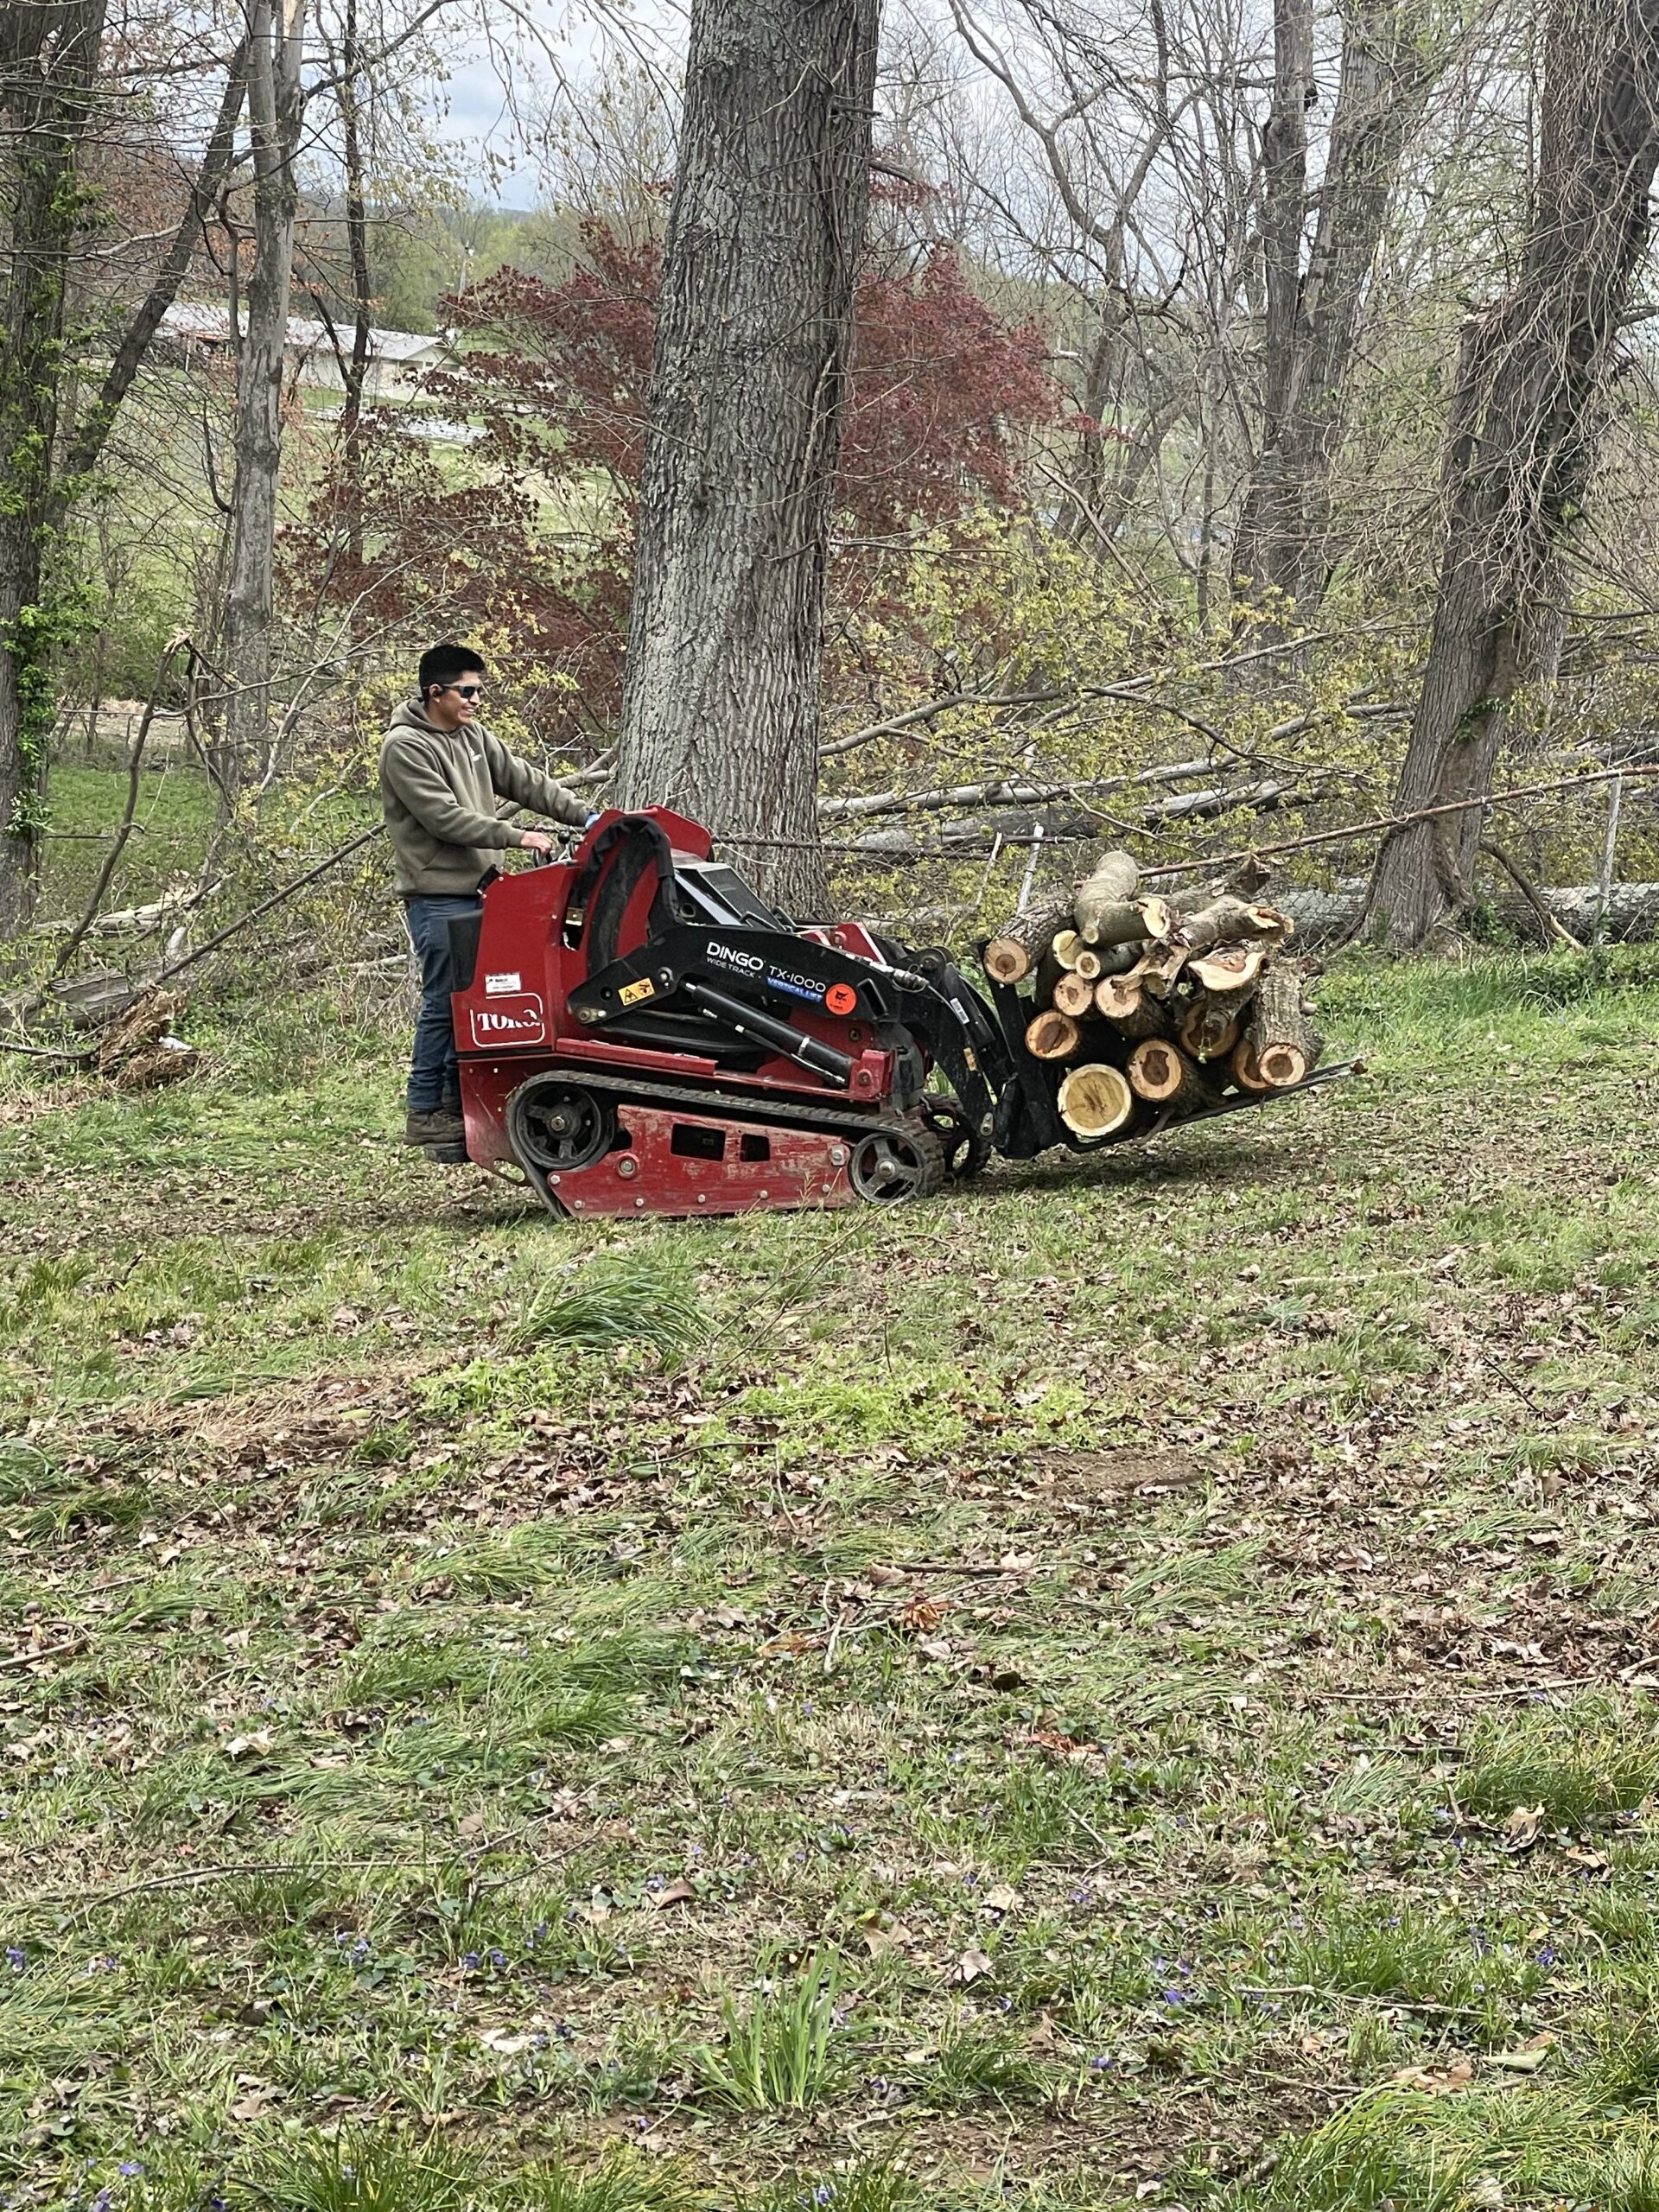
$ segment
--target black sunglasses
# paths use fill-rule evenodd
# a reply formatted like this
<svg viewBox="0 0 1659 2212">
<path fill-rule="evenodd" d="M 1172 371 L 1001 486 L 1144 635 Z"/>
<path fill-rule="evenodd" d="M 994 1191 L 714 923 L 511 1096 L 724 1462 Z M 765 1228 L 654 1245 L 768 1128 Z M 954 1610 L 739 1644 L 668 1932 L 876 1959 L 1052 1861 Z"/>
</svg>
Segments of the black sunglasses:
<svg viewBox="0 0 1659 2212">
<path fill-rule="evenodd" d="M 482 694 L 486 687 L 480 683 L 474 684 L 446 685 L 438 687 L 440 690 L 453 691 L 464 700 L 477 700 Z"/>
</svg>

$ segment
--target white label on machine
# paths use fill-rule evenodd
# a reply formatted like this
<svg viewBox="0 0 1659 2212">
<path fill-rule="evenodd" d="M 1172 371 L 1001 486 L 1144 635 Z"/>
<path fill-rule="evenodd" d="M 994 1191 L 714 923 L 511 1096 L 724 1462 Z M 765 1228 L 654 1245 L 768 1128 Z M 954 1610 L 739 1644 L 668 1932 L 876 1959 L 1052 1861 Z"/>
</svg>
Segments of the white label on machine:
<svg viewBox="0 0 1659 2212">
<path fill-rule="evenodd" d="M 506 1004 L 471 1009 L 471 1024 L 474 1046 L 486 1048 L 493 1046 L 542 1042 L 546 1035 L 543 1002 L 538 995 L 521 994 Z"/>
<path fill-rule="evenodd" d="M 519 993 L 523 988 L 521 973 L 518 971 L 486 974 L 485 980 L 485 988 L 487 995 L 498 995 Z"/>
</svg>

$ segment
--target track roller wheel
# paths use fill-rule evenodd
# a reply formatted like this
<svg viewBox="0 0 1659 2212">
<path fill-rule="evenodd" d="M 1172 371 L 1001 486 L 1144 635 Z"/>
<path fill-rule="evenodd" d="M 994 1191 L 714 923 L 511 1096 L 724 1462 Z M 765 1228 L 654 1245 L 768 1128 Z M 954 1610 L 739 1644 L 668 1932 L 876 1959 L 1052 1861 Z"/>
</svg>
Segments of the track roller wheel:
<svg viewBox="0 0 1659 2212">
<path fill-rule="evenodd" d="M 946 1175 L 953 1180 L 964 1180 L 978 1173 L 985 1165 L 991 1149 L 988 1133 L 975 1125 L 955 1093 L 930 1093 L 920 1101 L 918 1109 L 920 1118 L 939 1140 L 943 1149 Z"/>
<path fill-rule="evenodd" d="M 869 1203 L 886 1206 L 934 1194 L 942 1188 L 946 1178 L 945 1149 L 938 1134 L 922 1123 L 908 1122 L 887 1124 L 853 1141 L 849 1164 L 849 1178 L 860 1198 Z"/>
<path fill-rule="evenodd" d="M 511 1095 L 506 1111 L 507 1135 L 515 1159 L 531 1175 L 569 1173 L 588 1166 L 608 1151 L 614 1132 L 614 1112 L 611 1103 L 579 1086 L 558 1079 L 532 1078 Z"/>
</svg>

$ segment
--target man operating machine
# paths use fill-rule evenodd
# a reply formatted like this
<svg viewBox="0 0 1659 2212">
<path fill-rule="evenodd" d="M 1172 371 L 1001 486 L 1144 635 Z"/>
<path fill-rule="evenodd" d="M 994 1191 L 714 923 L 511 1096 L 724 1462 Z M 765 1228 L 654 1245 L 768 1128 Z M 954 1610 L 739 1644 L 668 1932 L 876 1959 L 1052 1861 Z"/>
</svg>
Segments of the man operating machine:
<svg viewBox="0 0 1659 2212">
<path fill-rule="evenodd" d="M 550 855 L 555 841 L 540 830 L 519 830 L 502 815 L 502 801 L 569 825 L 583 827 L 590 815 L 580 798 L 492 738 L 478 718 L 486 672 L 482 657 L 468 647 L 446 641 L 423 653 L 417 668 L 418 696 L 395 711 L 378 759 L 383 810 L 395 853 L 396 884 L 421 969 L 423 1001 L 415 1034 L 407 1093 L 406 1141 L 427 1147 L 460 1144 L 464 1135 L 450 996 L 457 986 L 452 963 L 450 921 L 481 911 L 483 888 L 498 874 L 497 856 L 509 848 Z"/>
</svg>

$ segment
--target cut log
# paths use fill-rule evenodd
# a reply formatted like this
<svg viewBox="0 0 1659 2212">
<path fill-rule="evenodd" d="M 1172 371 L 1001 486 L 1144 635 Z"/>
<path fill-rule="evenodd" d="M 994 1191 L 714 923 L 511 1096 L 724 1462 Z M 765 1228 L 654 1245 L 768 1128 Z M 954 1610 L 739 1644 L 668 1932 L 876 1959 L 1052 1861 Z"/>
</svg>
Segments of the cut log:
<svg viewBox="0 0 1659 2212">
<path fill-rule="evenodd" d="M 1101 938 L 1097 932 L 1102 917 L 1112 910 L 1122 910 L 1133 899 L 1139 885 L 1139 867 L 1131 855 L 1117 849 L 1105 853 L 1074 893 L 1073 908 L 1077 926 L 1088 944 L 1117 940 Z"/>
<path fill-rule="evenodd" d="M 1156 998 L 1168 998 L 1188 958 L 1185 948 L 1178 942 L 1164 938 L 1148 948 L 1132 973 L 1140 978 L 1146 990 Z"/>
<path fill-rule="evenodd" d="M 1067 897 L 1048 900 L 1005 925 L 1004 930 L 987 944 L 982 958 L 987 973 L 997 982 L 1017 983 L 1031 975 L 1051 946 L 1057 932 L 1071 926 L 1071 902 Z"/>
<path fill-rule="evenodd" d="M 1218 947 L 1240 944 L 1258 938 L 1278 942 L 1289 933 L 1292 924 L 1271 906 L 1249 903 L 1234 896 L 1221 896 L 1194 912 L 1182 917 L 1171 934 L 1192 954 L 1205 954 Z"/>
<path fill-rule="evenodd" d="M 1082 1031 L 1079 1020 L 1052 1008 L 1039 1012 L 1029 1023 L 1025 1033 L 1025 1046 L 1035 1058 L 1046 1061 L 1062 1061 L 1075 1057 L 1082 1043 Z"/>
<path fill-rule="evenodd" d="M 1139 902 L 1121 902 L 1095 910 L 1087 924 L 1081 925 L 1079 934 L 1088 944 L 1108 944 L 1141 941 L 1152 933 Z"/>
<path fill-rule="evenodd" d="M 1053 957 L 1061 967 L 1069 970 L 1075 967 L 1077 958 L 1083 947 L 1082 941 L 1075 928 L 1068 926 L 1057 931 L 1050 949 Z"/>
<path fill-rule="evenodd" d="M 1302 1000 L 1302 977 L 1292 963 L 1269 963 L 1258 982 L 1247 1034 L 1254 1065 L 1267 1089 L 1291 1088 L 1305 1080 L 1317 1064 L 1320 1047 Z"/>
<path fill-rule="evenodd" d="M 1199 992 L 1184 1012 L 1176 1033 L 1182 1049 L 1201 1063 L 1226 1058 L 1239 1038 L 1249 995 L 1248 990 L 1230 993 Z"/>
<path fill-rule="evenodd" d="M 1265 1093 L 1274 1087 L 1264 1080 L 1256 1065 L 1254 1049 L 1247 1035 L 1239 1039 L 1230 1056 L 1230 1065 L 1233 1078 L 1241 1090 L 1254 1093 Z"/>
<path fill-rule="evenodd" d="M 1076 960 L 1076 972 L 1095 980 L 1106 976 L 1127 974 L 1135 967 L 1142 954 L 1143 945 L 1138 941 L 1091 947 L 1080 945 Z"/>
<path fill-rule="evenodd" d="M 1127 1070 L 1129 1084 L 1139 1096 L 1161 1107 L 1192 1111 L 1214 1099 L 1214 1086 L 1205 1081 L 1198 1066 L 1173 1040 L 1150 1038 L 1137 1045 L 1129 1056 Z"/>
<path fill-rule="evenodd" d="M 1063 1014 L 1078 1020 L 1094 1012 L 1096 984 L 1079 973 L 1063 973 L 1052 989 L 1052 1000 L 1054 1008 Z"/>
<path fill-rule="evenodd" d="M 1192 958 L 1187 969 L 1195 984 L 1207 991 L 1226 993 L 1243 989 L 1256 982 L 1266 961 L 1269 947 L 1259 943 L 1224 948 Z"/>
<path fill-rule="evenodd" d="M 1104 978 L 1095 987 L 1095 1008 L 1128 1039 L 1166 1034 L 1169 1027 L 1169 1014 L 1164 1004 L 1147 992 L 1136 971 L 1126 975 Z"/>
<path fill-rule="evenodd" d="M 1058 1110 L 1065 1126 L 1079 1137 L 1098 1139 L 1118 1134 L 1132 1122 L 1137 1113 L 1135 1095 L 1123 1072 L 1106 1064 L 1090 1064 L 1070 1071 L 1060 1084 L 1057 1099 Z"/>
<path fill-rule="evenodd" d="M 1136 944 L 1166 934 L 1173 919 L 1173 910 L 1165 899 L 1150 897 L 1101 908 L 1078 932 L 1085 943 L 1098 946 Z"/>
</svg>

